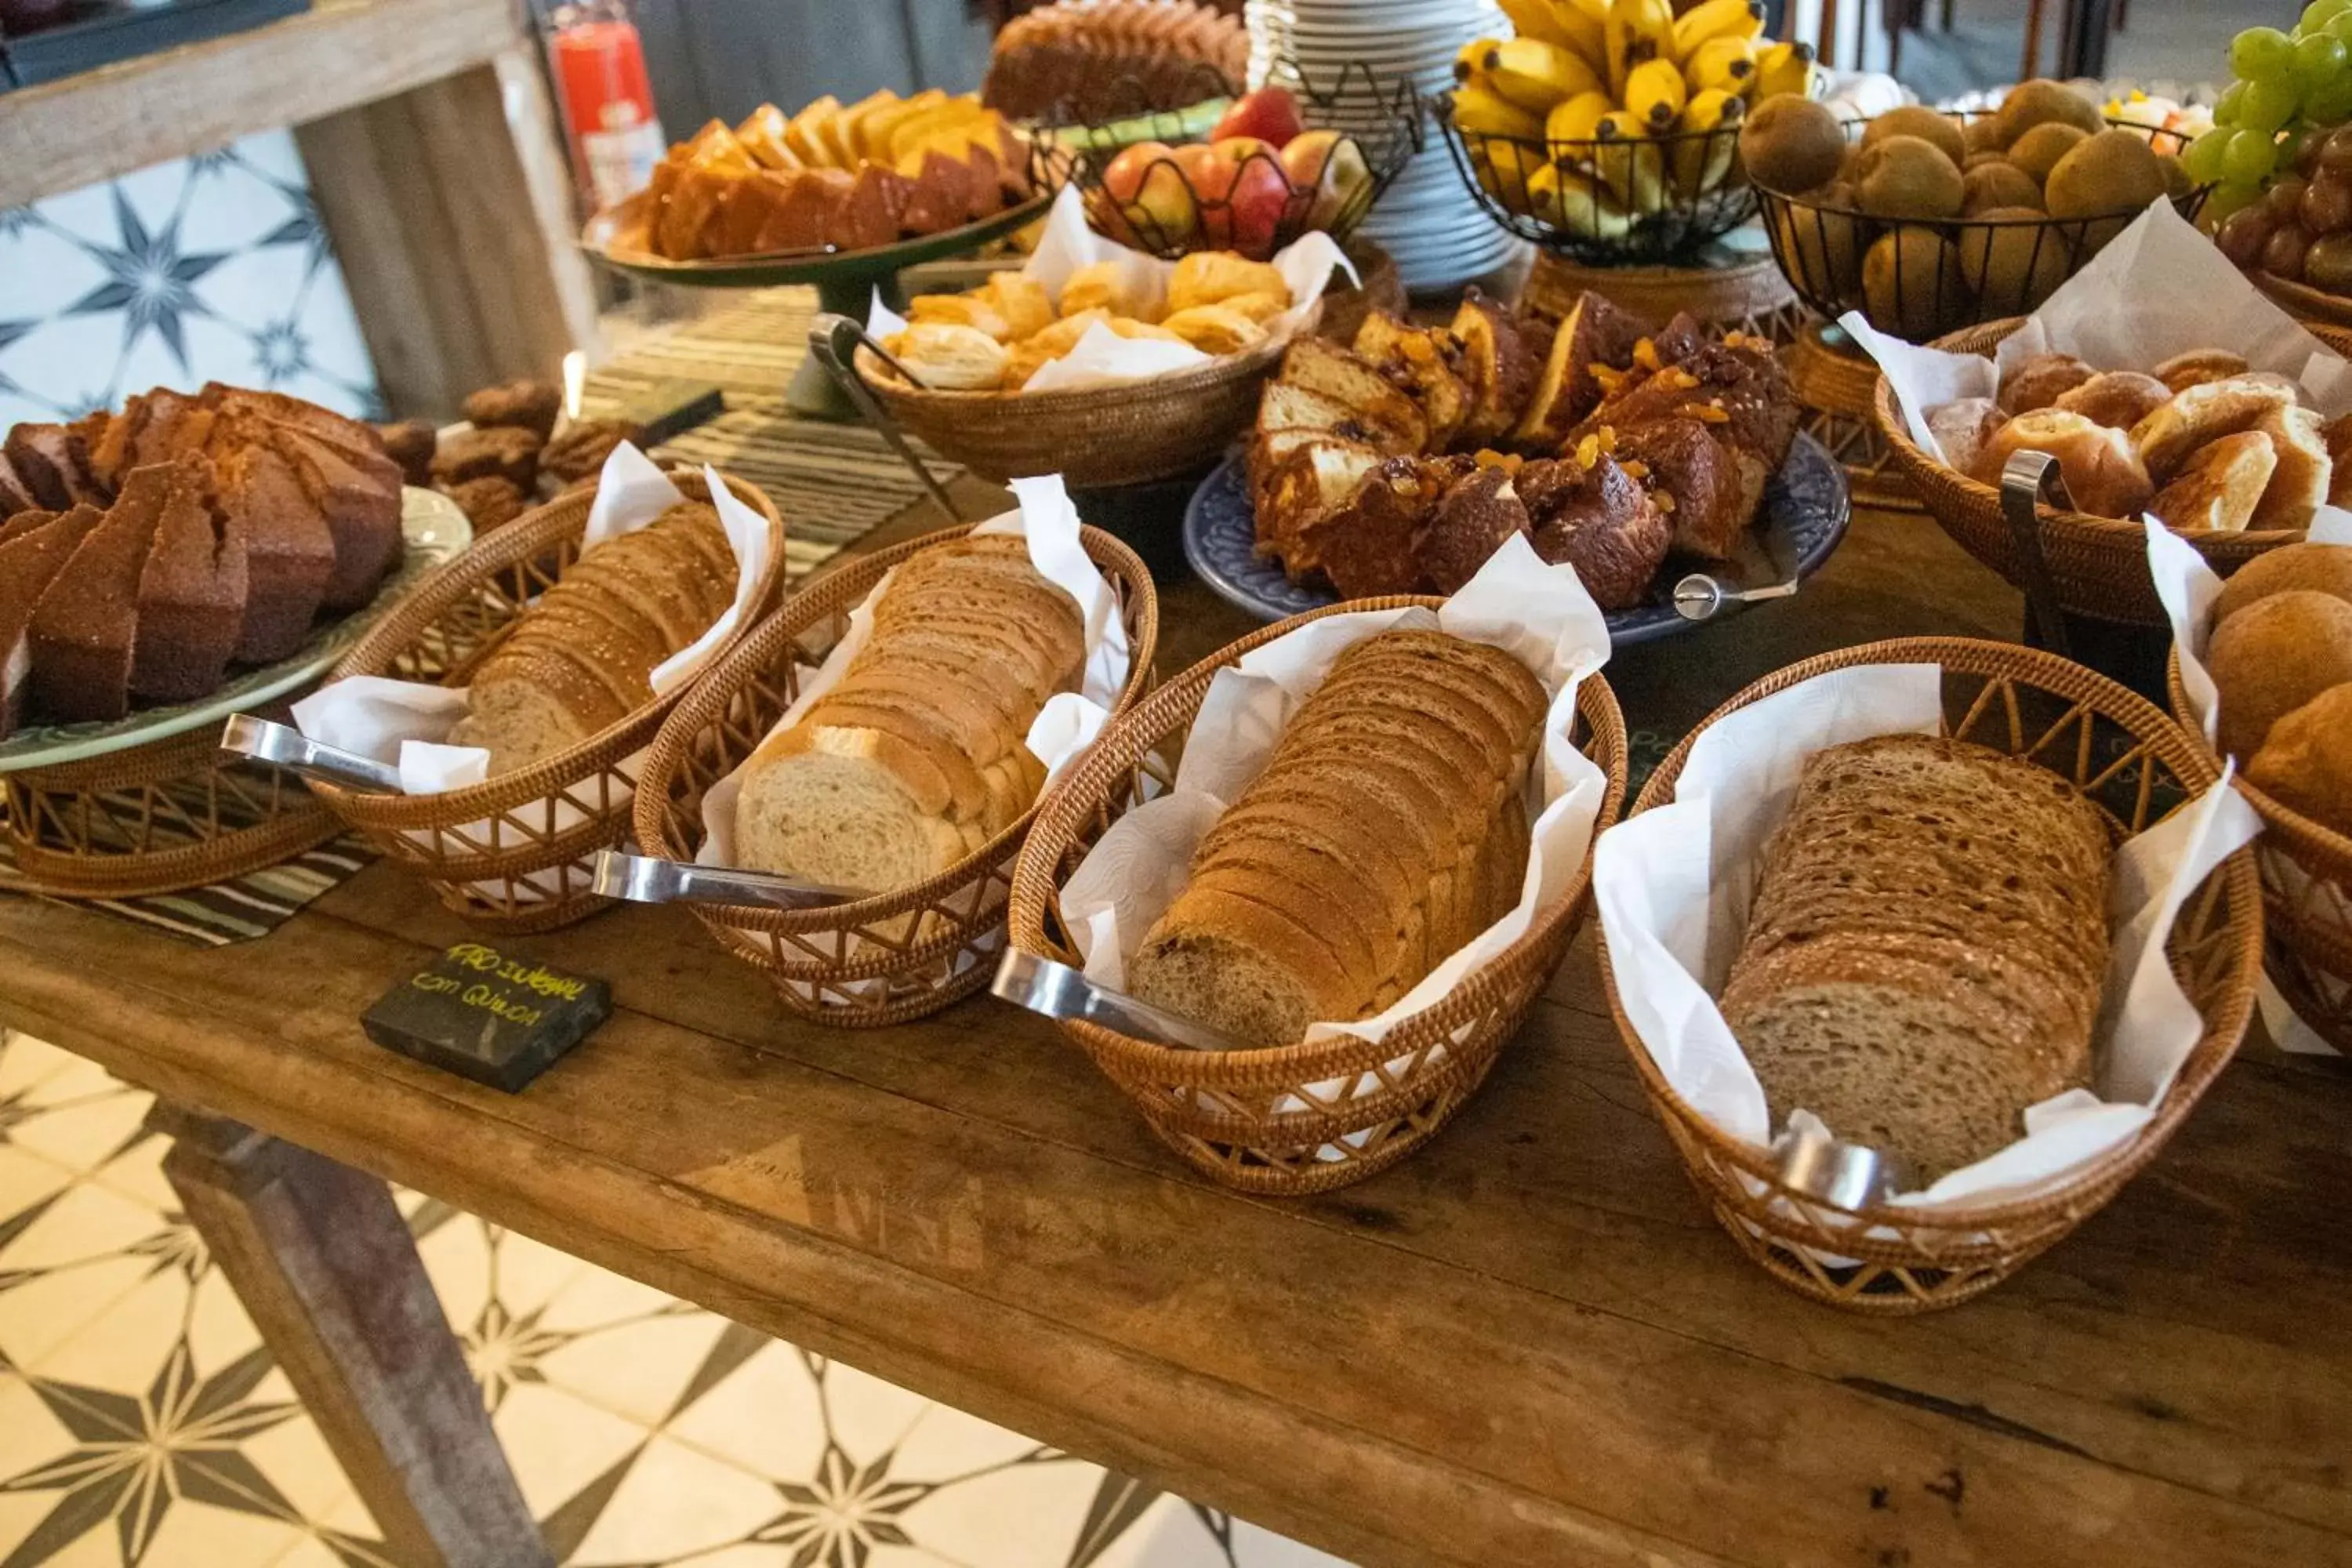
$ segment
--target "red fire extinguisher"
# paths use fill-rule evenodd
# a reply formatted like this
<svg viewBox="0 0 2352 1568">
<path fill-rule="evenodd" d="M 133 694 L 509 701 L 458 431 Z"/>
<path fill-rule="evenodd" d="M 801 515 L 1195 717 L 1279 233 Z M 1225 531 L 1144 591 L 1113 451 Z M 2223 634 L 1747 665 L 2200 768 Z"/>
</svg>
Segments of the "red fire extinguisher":
<svg viewBox="0 0 2352 1568">
<path fill-rule="evenodd" d="M 592 211 L 610 207 L 646 184 L 666 149 L 666 140 L 656 112 L 639 35 L 625 0 L 575 0 L 557 6 L 548 22 L 551 69 L 572 151 L 576 178 Z"/>
</svg>

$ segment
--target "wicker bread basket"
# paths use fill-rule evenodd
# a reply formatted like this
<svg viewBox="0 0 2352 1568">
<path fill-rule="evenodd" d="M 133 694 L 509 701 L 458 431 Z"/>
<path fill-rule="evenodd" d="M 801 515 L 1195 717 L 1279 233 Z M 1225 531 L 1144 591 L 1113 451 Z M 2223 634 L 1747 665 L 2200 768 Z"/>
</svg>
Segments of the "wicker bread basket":
<svg viewBox="0 0 2352 1568">
<path fill-rule="evenodd" d="M 425 795 L 365 792 L 318 782 L 311 788 L 338 817 L 364 835 L 385 858 L 424 878 L 446 907 L 480 926 L 518 934 L 551 930 L 582 919 L 610 902 L 591 892 L 593 851 L 625 842 L 639 757 L 681 694 L 672 690 L 566 752 L 469 786 Z M 575 562 L 594 492 L 584 486 L 501 526 L 432 574 L 341 661 L 334 677 L 369 676 L 459 684 L 540 594 L 562 577 Z M 729 476 L 730 490 L 765 518 L 771 531 L 769 562 L 741 623 L 715 657 L 740 641 L 778 595 L 784 571 L 783 522 L 772 503 L 755 487 Z M 677 470 L 668 476 L 689 500 L 709 499 L 701 475 Z"/>
<path fill-rule="evenodd" d="M 1475 1092 L 1557 968 L 1588 908 L 1591 851 L 1570 889 L 1515 944 L 1463 980 L 1444 1001 L 1398 1026 L 1377 1044 L 1349 1037 L 1266 1050 L 1222 1052 L 1171 1048 L 1081 1021 L 1062 1027 L 1135 1104 L 1150 1129 L 1192 1166 L 1228 1186 L 1265 1194 L 1305 1195 L 1357 1182 L 1391 1165 L 1427 1142 Z M 1183 672 L 1106 729 L 1094 749 L 1048 790 L 1013 879 L 1010 921 L 1014 947 L 1076 966 L 1081 961 L 1060 914 L 1059 888 L 1110 824 L 1167 779 L 1161 754 L 1179 748 L 1217 672 L 1253 649 L 1323 616 L 1444 603 L 1433 597 L 1364 599 L 1313 611 L 1262 628 Z M 1594 837 L 1614 820 L 1622 805 L 1627 768 L 1626 734 L 1612 690 L 1597 673 L 1581 682 L 1577 699 L 1580 746 L 1607 776 Z"/>
<path fill-rule="evenodd" d="M 2010 1277 L 2105 1204 L 2162 1148 L 2234 1053 L 2250 1017 L 2262 951 L 2261 889 L 2252 849 L 2240 849 L 2185 900 L 2166 946 L 2176 974 L 2203 1020 L 2204 1031 L 2151 1120 L 2128 1140 L 2029 1198 L 1927 1212 L 1882 1203 L 1851 1212 L 1783 1185 L 1769 1152 L 1731 1138 L 1677 1095 L 1637 1037 L 1622 1004 L 1604 938 L 1601 952 L 1603 985 L 1636 1070 L 1695 1184 L 1738 1246 L 1782 1284 L 1833 1306 L 1887 1315 L 1922 1311 L 1964 1301 Z M 1973 638 L 1915 637 L 1863 645 L 1812 658 L 1780 670 L 1735 695 L 1684 740 L 1651 776 L 1634 812 L 1668 803 L 1697 735 L 1726 714 L 1825 672 L 1864 665 L 1936 662 L 1944 668 L 1947 733 L 2030 760 L 2081 785 L 2126 835 L 2142 831 L 2220 778 L 2212 759 L 2158 709 L 2117 683 L 2050 653 Z"/>
<path fill-rule="evenodd" d="M 105 899 L 153 895 L 227 880 L 278 863 L 338 835 L 342 826 L 292 773 L 256 759 L 227 755 L 218 751 L 218 725 L 208 726 L 95 757 L 0 774 L 16 885 L 54 897 Z M 262 710 L 283 721 L 290 694 Z"/>
<path fill-rule="evenodd" d="M 2240 775 L 2233 782 L 2263 820 L 2265 830 L 2254 846 L 2263 889 L 2268 974 L 2302 1022 L 2339 1051 L 2352 1056 L 2352 838 L 2292 809 Z M 2219 766 L 2188 701 L 2176 650 L 2168 660 L 2168 687 L 2172 715 Z"/>
<path fill-rule="evenodd" d="M 987 984 L 1001 949 L 1012 866 L 1036 811 L 1034 806 L 974 854 L 929 881 L 842 905 L 797 911 L 695 903 L 693 912 L 727 951 L 767 973 L 787 1009 L 822 1023 L 876 1027 L 933 1013 Z M 634 819 L 635 841 L 647 855 L 690 861 L 703 841 L 702 796 L 749 756 L 796 699 L 802 679 L 847 629 L 850 616 L 888 571 L 921 551 L 965 536 L 968 526 L 940 531 L 847 563 L 808 584 L 707 672 L 663 724 L 646 759 Z M 1145 563 L 1114 537 L 1087 526 L 1080 541 L 1118 598 L 1132 658 L 1117 709 L 1123 710 L 1149 686 L 1157 635 L 1157 599 Z"/>
<path fill-rule="evenodd" d="M 1262 384 L 1277 367 L 1289 340 L 1267 340 L 1243 353 L 1218 357 L 1190 370 L 1127 384 L 1062 391 L 936 391 L 912 386 L 866 349 L 856 355 L 856 371 L 895 420 L 937 452 L 992 481 L 1058 472 L 1071 489 L 1099 489 L 1170 479 L 1209 464 L 1255 418 Z M 1311 333 L 1320 314 L 1320 301 L 1293 335 Z"/>
<path fill-rule="evenodd" d="M 2104 621 L 2154 626 L 2168 624 L 2148 572 L 2146 534 L 2139 522 L 2062 510 L 2041 507 L 2042 549 L 2061 606 L 2072 614 Z M 1894 463 L 1926 508 L 1962 548 L 2013 584 L 2023 586 L 2023 569 L 2015 557 L 1997 487 L 1968 478 L 1931 457 L 1913 441 L 1890 384 L 1881 376 L 1875 394 L 1875 419 Z M 2304 537 L 2299 530 L 2226 533 L 2185 531 L 2181 534 L 2225 577 L 2255 555 Z M 2023 321 L 2011 318 L 1948 334 L 1928 346 L 1954 353 L 1988 354 Z M 2339 354 L 2352 355 L 2352 330 L 2305 322 L 2306 329 Z"/>
</svg>

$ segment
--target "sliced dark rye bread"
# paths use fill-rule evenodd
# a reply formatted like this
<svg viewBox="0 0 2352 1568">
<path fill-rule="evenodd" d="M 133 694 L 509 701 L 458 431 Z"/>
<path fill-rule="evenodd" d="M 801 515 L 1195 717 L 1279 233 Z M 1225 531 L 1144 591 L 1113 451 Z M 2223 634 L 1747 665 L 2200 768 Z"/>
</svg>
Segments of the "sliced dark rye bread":
<svg viewBox="0 0 2352 1568">
<path fill-rule="evenodd" d="M 137 595 L 140 577 L 172 485 L 173 470 L 164 464 L 133 470 L 104 519 L 87 531 L 75 551 L 41 595 L 31 621 L 32 699 L 42 717 L 58 722 L 119 719 L 126 713 L 138 618 Z"/>
<path fill-rule="evenodd" d="M 267 663 L 290 655 L 307 639 L 335 568 L 334 539 L 323 516 L 286 459 L 269 447 L 254 445 L 226 454 L 216 466 L 221 480 L 220 503 L 231 533 L 243 545 L 248 593 L 234 656 L 241 663 Z"/>
<path fill-rule="evenodd" d="M 1455 799 L 1387 740 L 1344 737 L 1297 756 L 1286 768 L 1286 777 L 1339 782 L 1388 802 L 1408 816 L 1426 840 L 1416 840 L 1408 867 L 1426 878 L 1425 924 L 1429 946 L 1442 953 L 1458 943 L 1468 909 L 1462 862 L 1464 846 L 1454 818 Z"/>
<path fill-rule="evenodd" d="M 1205 857 L 1195 854 L 1186 885 L 1227 886 L 1293 914 L 1330 945 L 1368 994 L 1396 972 L 1402 954 L 1402 912 L 1384 909 L 1374 891 L 1354 878 L 1346 863 L 1328 850 L 1286 835 L 1267 834 L 1250 845 L 1229 845 Z"/>
<path fill-rule="evenodd" d="M 1202 889 L 1172 908 L 1145 938 L 1128 967 L 1129 990 L 1139 996 L 1258 1047 L 1280 1047 L 1297 1043 L 1310 1022 L 1344 1014 L 1357 1005 L 1347 973 L 1323 943 L 1285 914 L 1220 889 Z"/>
<path fill-rule="evenodd" d="M 218 688 L 242 630 L 248 591 L 247 561 L 242 540 L 212 504 L 215 480 L 209 460 L 189 453 L 172 465 L 170 485 L 137 585 L 137 631 L 129 686 L 132 696 L 157 702 L 186 701 Z"/>
</svg>

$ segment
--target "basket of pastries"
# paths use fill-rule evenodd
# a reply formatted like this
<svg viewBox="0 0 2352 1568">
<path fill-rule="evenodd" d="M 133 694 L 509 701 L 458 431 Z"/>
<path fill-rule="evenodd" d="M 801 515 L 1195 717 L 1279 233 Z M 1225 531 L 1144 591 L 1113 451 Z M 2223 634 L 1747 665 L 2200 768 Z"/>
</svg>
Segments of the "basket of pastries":
<svg viewBox="0 0 2352 1568">
<path fill-rule="evenodd" d="M 1456 89 L 1441 102 L 1438 115 L 1457 170 L 1489 216 L 1517 237 L 1583 262 L 1600 265 L 1670 262 L 1736 226 L 1753 214 L 1757 202 L 1739 156 L 1742 124 L 1781 98 L 1806 99 L 1814 86 L 1813 49 L 1802 42 L 1767 39 L 1762 0 L 1705 0 L 1677 14 L 1668 1 L 1517 0 L 1504 6 L 1516 36 L 1481 38 L 1464 47 L 1455 64 Z"/>
<path fill-rule="evenodd" d="M 1693 565 L 1717 570 L 1753 550 L 1753 530 L 1772 499 L 1806 534 L 1792 541 L 1802 570 L 1841 537 L 1846 511 L 1843 486 L 1821 449 L 1797 437 L 1799 410 L 1770 342 L 1736 331 L 1711 339 L 1685 314 L 1661 327 L 1588 290 L 1558 324 L 1482 298 L 1474 289 L 1446 326 L 1417 327 L 1378 311 L 1368 316 L 1349 348 L 1318 338 L 1294 343 L 1265 393 L 1244 460 L 1256 557 L 1278 564 L 1290 584 L 1342 597 L 1456 591 L 1505 540 L 1523 535 L 1545 562 L 1571 564 L 1619 637 L 1679 625 L 1665 585 Z M 1804 497 L 1792 494 L 1791 477 L 1809 479 Z"/>
<path fill-rule="evenodd" d="M 1168 478 L 1205 465 L 1250 421 L 1261 385 L 1288 342 L 1313 329 L 1332 269 L 1349 267 L 1328 235 L 1311 233 L 1268 261 L 1252 261 L 1230 251 L 1202 251 L 1168 263 L 1090 233 L 1075 190 L 1057 196 L 1043 242 L 1021 270 L 994 273 L 984 287 L 961 294 L 915 297 L 904 319 L 878 308 L 867 325 L 886 353 L 860 349 L 853 366 L 890 416 L 937 451 L 990 479 L 1059 472 L 1073 488 L 1098 488 Z"/>
<path fill-rule="evenodd" d="M 575 489 L 502 526 L 428 580 L 343 658 L 330 683 L 293 709 L 304 736 L 398 770 L 397 790 L 313 784 L 330 808 L 387 858 L 426 881 L 447 909 L 485 928 L 523 933 L 564 926 L 605 906 L 593 890 L 594 852 L 623 843 L 647 745 L 688 684 L 735 643 L 779 595 L 784 567 L 783 521 L 756 487 L 710 471 L 666 473 L 626 443 L 610 456 L 594 489 Z"/>
<path fill-rule="evenodd" d="M 1545 564 L 1517 540 L 1450 601 L 1423 595 L 1359 601 L 1278 622 L 1202 661 L 1135 706 L 1048 792 L 1013 877 L 1011 921 L 1015 949 L 1072 968 L 1195 1031 L 1184 1045 L 1081 1019 L 1064 1029 L 1133 1103 L 1150 1130 L 1189 1163 L 1228 1186 L 1282 1195 L 1328 1191 L 1384 1169 L 1427 1142 L 1474 1093 L 1552 974 L 1584 913 L 1592 837 L 1617 815 L 1626 781 L 1625 731 L 1601 670 L 1609 647 L 1601 617 L 1568 567 Z"/>
<path fill-rule="evenodd" d="M 1143 137 L 1133 115 L 1106 123 L 1060 125 L 1052 133 L 1096 231 L 1148 254 L 1170 260 L 1203 249 L 1234 251 L 1264 261 L 1312 231 L 1345 239 L 1419 152 L 1423 139 L 1421 100 L 1409 79 L 1390 83 L 1354 64 L 1319 86 L 1304 79 L 1296 65 L 1284 60 L 1275 79 L 1230 101 L 1214 122 L 1201 129 L 1196 110 L 1143 116 Z"/>
<path fill-rule="evenodd" d="M 217 719 L 239 705 L 277 705 L 315 684 L 344 649 L 433 563 L 464 547 L 466 521 L 443 498 L 409 489 L 373 428 L 297 397 L 214 384 L 188 395 L 159 387 L 71 423 L 18 423 L 0 443 L 0 644 L 5 644 L 5 705 L 0 707 L 0 767 L 15 871 L 42 891 L 99 898 L 173 890 L 255 870 L 333 836 L 339 826 L 292 775 L 267 763 L 215 756 Z"/>
<path fill-rule="evenodd" d="M 1947 1307 L 1992 1288 L 2070 1232 L 2156 1156 L 2230 1060 L 2250 1019 L 2260 973 L 2263 918 L 2252 840 L 2262 825 L 2200 746 L 2158 709 L 2115 681 L 2044 651 L 1973 639 L 1919 637 L 1849 647 L 1782 668 L 1733 697 L 1667 756 L 1624 822 L 1602 837 L 1594 871 L 1604 986 L 1634 1067 L 1693 1183 L 1738 1246 L 1781 1283 L 1829 1305 L 1884 1315 Z"/>
<path fill-rule="evenodd" d="M 380 425 L 375 429 L 409 485 L 436 490 L 461 507 L 478 538 L 571 489 L 594 484 L 613 449 L 625 442 L 648 446 L 638 425 L 625 418 L 565 417 L 562 388 L 549 380 L 522 378 L 477 389 L 461 401 L 462 422 L 442 427 L 423 419 Z"/>
<path fill-rule="evenodd" d="M 2167 531 L 2150 529 L 2150 564 L 2173 622 L 2174 649 L 2168 681 L 2172 709 L 2183 727 L 2236 763 L 2238 786 L 2261 816 L 2266 829 L 2256 847 L 2265 901 L 2270 976 L 2301 1021 L 2337 1051 L 2352 1055 L 2352 516 L 2329 508 L 2304 541 L 2286 544 L 2246 564 L 2226 581 Z"/>
<path fill-rule="evenodd" d="M 2187 222 L 2159 203 L 2032 318 L 1979 325 L 1919 349 L 1887 339 L 1850 317 L 1849 323 L 1881 365 L 1874 416 L 1897 468 L 1942 527 L 1980 562 L 2021 586 L 2027 572 L 2000 507 L 2000 473 L 2011 455 L 2035 450 L 2054 458 L 2068 502 L 2040 507 L 2039 548 L 2061 608 L 2078 616 L 2155 626 L 2166 619 L 2149 576 L 2141 513 L 2158 515 L 2224 574 L 2305 532 L 2316 508 L 2351 494 L 2352 416 L 2352 332 L 2299 325 L 2245 281 Z"/>
<path fill-rule="evenodd" d="M 885 89 L 846 107 L 827 94 L 790 115 L 764 103 L 735 127 L 713 119 L 656 165 L 648 185 L 590 223 L 590 247 L 615 259 L 689 264 L 871 251 L 908 240 L 980 228 L 1029 201 L 1034 190 L 1032 148 L 1003 117 L 973 97 L 929 89 L 907 98 Z"/>
<path fill-rule="evenodd" d="M 2181 164 L 2182 137 L 2122 118 L 2110 125 L 2100 104 L 2066 84 L 2037 79 L 2011 89 L 1994 110 L 1946 112 L 1907 104 L 1866 120 L 1841 117 L 1825 104 L 1790 95 L 1759 107 L 1740 130 L 1741 158 L 1759 192 L 1765 226 L 1780 267 L 1801 299 L 1826 318 L 1858 310 L 1880 331 L 1917 342 L 1979 322 L 2032 312 L 2153 203 L 2163 201 L 2193 214 L 2202 195 Z"/>
<path fill-rule="evenodd" d="M 976 526 L 947 529 L 828 570 L 795 594 L 681 701 L 654 742 L 635 810 L 635 839 L 647 857 L 793 879 L 839 894 L 830 905 L 793 909 L 695 900 L 693 911 L 724 949 L 767 974 L 788 1010 L 825 1024 L 873 1027 L 933 1013 L 986 984 L 1003 942 L 1006 890 L 1042 785 L 1148 686 L 1157 634 L 1157 600 L 1143 562 L 1111 536 L 1082 524 L 1057 477 L 1017 480 L 1018 508 Z"/>
</svg>

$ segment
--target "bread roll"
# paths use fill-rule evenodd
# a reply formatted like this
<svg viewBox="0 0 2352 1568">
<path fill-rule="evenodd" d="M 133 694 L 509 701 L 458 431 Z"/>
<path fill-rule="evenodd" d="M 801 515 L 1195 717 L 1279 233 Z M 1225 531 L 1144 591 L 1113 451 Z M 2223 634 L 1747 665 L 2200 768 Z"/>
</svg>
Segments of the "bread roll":
<svg viewBox="0 0 2352 1568">
<path fill-rule="evenodd" d="M 2277 384 L 2243 376 L 2191 384 L 2142 419 L 2131 431 L 2132 443 L 2152 479 L 2159 483 L 2168 481 L 2191 453 L 2218 437 L 2257 427 L 2267 416 L 2295 406 L 2294 395 Z"/>
<path fill-rule="evenodd" d="M 2270 409 L 2252 428 L 2269 438 L 2277 464 L 2248 525 L 2254 530 L 2306 530 L 2317 507 L 2326 502 L 2331 486 L 2333 463 L 2324 438 L 2324 418 L 2313 410 L 2299 406 Z"/>
<path fill-rule="evenodd" d="M 1949 467 L 1962 473 L 1973 472 L 1987 443 L 2007 419 L 1995 402 L 1989 398 L 1967 398 L 1942 405 L 1928 411 L 1927 423 Z"/>
<path fill-rule="evenodd" d="M 2154 367 L 2153 374 L 2176 393 L 2206 382 L 2221 380 L 2247 373 L 2249 363 L 2242 355 L 2224 350 L 2189 351 L 2168 360 Z"/>
<path fill-rule="evenodd" d="M 887 341 L 886 347 L 926 386 L 934 390 L 995 390 L 1005 379 L 1009 354 L 1003 345 L 984 331 L 970 325 L 938 321 L 915 322 L 908 329 Z"/>
<path fill-rule="evenodd" d="M 1169 279 L 1167 304 L 1170 312 L 1216 303 L 1235 296 L 1266 294 L 1282 300 L 1286 307 L 1291 296 L 1288 286 L 1281 272 L 1269 263 L 1250 261 L 1230 251 L 1197 251 L 1182 257 Z"/>
<path fill-rule="evenodd" d="M 1547 698 L 1540 684 L 1507 653 L 1435 632 L 1390 631 L 1349 647 L 1291 720 L 1265 768 L 1197 846 L 1184 889 L 1144 938 L 1128 969 L 1134 994 L 1260 1047 L 1293 1044 L 1316 1019 L 1359 1019 L 1391 1004 L 1448 954 L 1517 902 L 1527 855 L 1527 822 L 1517 794 L 1532 756 Z"/>
<path fill-rule="evenodd" d="M 2001 409 L 2012 416 L 2053 405 L 2060 395 L 2092 380 L 2097 373 L 2086 363 L 2070 354 L 2049 353 L 2034 356 L 2021 363 L 2001 381 L 1997 400 Z"/>
<path fill-rule="evenodd" d="M 1998 487 L 2006 460 L 2019 450 L 2042 450 L 2056 458 L 2074 509 L 2098 516 L 2123 518 L 2134 515 L 2152 498 L 2150 480 L 2126 432 L 2096 425 L 2082 416 L 2045 407 L 2014 416 L 1994 433 L 1979 455 L 1973 474 L 1979 481 Z"/>
<path fill-rule="evenodd" d="M 1223 305 L 1206 305 L 1171 313 L 1160 325 L 1165 331 L 1207 353 L 1220 356 L 1244 352 L 1266 339 L 1266 330 L 1249 317 Z"/>
<path fill-rule="evenodd" d="M 1084 620 L 1074 598 L 1034 571 L 1024 539 L 1009 536 L 971 536 L 922 552 L 898 567 L 876 604 L 872 636 L 835 685 L 789 729 L 766 740 L 744 767 L 736 811 L 735 852 L 739 865 L 876 893 L 925 880 L 944 872 L 1018 821 L 1043 785 L 1044 769 L 1025 747 L 1026 731 L 1049 696 L 1078 687 L 1084 658 Z"/>
<path fill-rule="evenodd" d="M 1810 758 L 1788 815 L 1767 846 L 1745 938 L 1722 996 L 1722 1012 L 1762 1083 L 1776 1128 L 1800 1107 L 1819 1115 L 1838 1136 L 1906 1158 L 1924 1183 L 1986 1157 L 2023 1135 L 2022 1111 L 2091 1078 L 2091 1042 L 2109 949 L 2105 916 L 2110 838 L 2100 811 L 2052 772 L 1980 746 L 1948 739 L 1896 734 L 1827 749 Z"/>
<path fill-rule="evenodd" d="M 2214 610 L 2216 626 L 2273 594 L 2296 589 L 2305 589 L 2328 594 L 2352 605 L 2352 546 L 2305 542 L 2291 543 L 2264 552 L 2249 561 L 2226 581 Z"/>
<path fill-rule="evenodd" d="M 2174 395 L 2170 387 L 2154 376 L 2134 372 L 2108 372 L 2098 374 L 2059 395 L 2052 405 L 2063 411 L 2080 414 L 2099 425 L 2127 430 Z"/>
<path fill-rule="evenodd" d="M 2219 696 L 2218 742 L 2224 752 L 2246 763 L 2261 748 L 2274 721 L 2336 685 L 2352 680 L 2352 604 L 2311 590 L 2289 590 L 2271 595 L 2221 621 L 2212 634 L 2205 659 Z"/>
<path fill-rule="evenodd" d="M 2352 835 L 2352 681 L 2332 687 L 2279 719 L 2245 769 L 2247 781 L 2279 801 L 2341 834 Z"/>
<path fill-rule="evenodd" d="M 1066 318 L 1094 310 L 1140 320 L 1156 320 L 1162 312 L 1162 303 L 1147 278 L 1112 259 L 1079 267 L 1064 284 L 1059 301 L 1059 314 Z"/>
<path fill-rule="evenodd" d="M 2169 527 L 2187 531 L 2240 531 L 2252 520 L 2277 468 L 2277 458 L 2270 437 L 2257 430 L 2218 438 L 2194 453 L 2150 502 L 2147 510 Z"/>
</svg>

